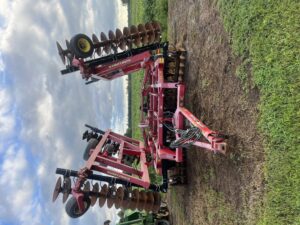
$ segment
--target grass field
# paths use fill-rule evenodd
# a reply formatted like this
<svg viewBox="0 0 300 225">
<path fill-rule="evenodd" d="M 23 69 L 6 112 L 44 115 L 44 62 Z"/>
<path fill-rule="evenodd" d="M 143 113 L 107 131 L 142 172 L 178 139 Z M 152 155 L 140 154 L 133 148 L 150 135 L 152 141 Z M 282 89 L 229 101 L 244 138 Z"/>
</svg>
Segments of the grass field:
<svg viewBox="0 0 300 225">
<path fill-rule="evenodd" d="M 267 1 L 263 0 L 239 1 L 220 0 L 219 5 L 225 26 L 231 37 L 232 45 L 235 54 L 243 59 L 244 64 L 239 69 L 239 75 L 244 82 L 251 78 L 254 84 L 260 89 L 260 119 L 259 128 L 265 136 L 266 162 L 265 170 L 267 181 L 267 194 L 265 200 L 266 207 L 260 224 L 300 224 L 300 149 L 299 145 L 300 123 L 300 21 L 300 1 L 281 1 L 277 0 Z M 250 68 L 253 76 L 249 77 L 249 68 Z"/>
</svg>

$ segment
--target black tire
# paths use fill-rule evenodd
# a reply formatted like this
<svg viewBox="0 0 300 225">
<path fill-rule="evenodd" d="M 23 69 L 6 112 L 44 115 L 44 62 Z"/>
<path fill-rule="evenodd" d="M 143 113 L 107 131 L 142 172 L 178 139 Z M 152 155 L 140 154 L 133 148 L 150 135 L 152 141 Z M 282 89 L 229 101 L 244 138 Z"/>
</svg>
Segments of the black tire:
<svg viewBox="0 0 300 225">
<path fill-rule="evenodd" d="M 83 34 L 76 34 L 70 41 L 70 49 L 74 54 L 77 58 L 85 58 L 90 57 L 93 53 L 94 49 L 92 40 L 87 36 Z"/>
<path fill-rule="evenodd" d="M 83 157 L 84 160 L 88 160 L 89 158 L 89 154 L 91 149 L 96 149 L 94 148 L 98 145 L 99 141 L 97 139 L 91 138 L 88 143 L 84 152 Z"/>
<path fill-rule="evenodd" d="M 169 221 L 165 220 L 157 220 L 155 224 L 156 225 L 170 225 Z"/>
<path fill-rule="evenodd" d="M 65 207 L 66 213 L 72 218 L 77 218 L 81 216 L 89 209 L 90 205 L 90 199 L 88 198 L 84 198 L 84 208 L 83 212 L 80 212 L 79 209 L 77 202 L 75 197 L 72 196 L 67 202 L 66 206 Z"/>
</svg>

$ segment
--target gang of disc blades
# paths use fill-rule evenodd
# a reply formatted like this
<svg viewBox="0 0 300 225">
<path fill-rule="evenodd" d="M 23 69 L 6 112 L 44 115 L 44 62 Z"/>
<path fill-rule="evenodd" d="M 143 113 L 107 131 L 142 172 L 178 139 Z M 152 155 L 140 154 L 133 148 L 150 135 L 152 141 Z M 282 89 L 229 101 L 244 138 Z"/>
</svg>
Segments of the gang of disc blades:
<svg viewBox="0 0 300 225">
<path fill-rule="evenodd" d="M 52 202 L 54 202 L 57 198 L 59 194 L 60 193 L 62 188 L 61 187 L 61 182 L 62 184 L 61 177 L 59 177 L 56 182 L 55 187 L 53 193 Z"/>
</svg>

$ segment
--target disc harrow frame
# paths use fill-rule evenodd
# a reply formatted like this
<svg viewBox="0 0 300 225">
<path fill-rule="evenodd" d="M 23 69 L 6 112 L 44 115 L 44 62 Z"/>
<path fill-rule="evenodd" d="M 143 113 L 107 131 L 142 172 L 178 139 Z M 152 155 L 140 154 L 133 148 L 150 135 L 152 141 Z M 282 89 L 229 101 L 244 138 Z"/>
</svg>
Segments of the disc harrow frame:
<svg viewBox="0 0 300 225">
<path fill-rule="evenodd" d="M 95 205 L 98 198 L 100 208 L 106 203 L 109 209 L 113 206 L 117 208 L 145 210 L 155 212 L 159 211 L 161 201 L 159 192 L 166 192 L 169 185 L 186 184 L 185 153 L 187 146 L 197 146 L 213 152 L 225 154 L 227 146 L 225 140 L 225 136 L 209 128 L 192 114 L 184 105 L 185 88 L 184 80 L 186 57 L 186 51 L 181 48 L 169 48 L 169 42 L 160 42 L 161 28 L 157 22 L 153 22 L 124 28 L 122 33 L 118 28 L 115 33 L 109 30 L 108 37 L 102 32 L 99 39 L 94 33 L 92 37 L 92 45 L 89 47 L 90 40 L 82 41 L 82 49 L 88 51 L 91 47 L 100 57 L 103 51 L 108 55 L 93 59 L 89 59 L 75 55 L 81 50 L 72 51 L 74 36 L 68 48 L 64 50 L 57 44 L 59 54 L 63 61 L 68 54 L 69 63 L 61 73 L 65 74 L 80 70 L 83 79 L 90 83 L 100 80 L 112 80 L 140 70 L 144 70 L 144 76 L 141 91 L 140 113 L 141 113 L 140 127 L 142 131 L 143 141 L 136 140 L 116 133 L 110 130 L 104 131 L 94 127 L 86 125 L 90 130 L 83 133 L 83 139 L 92 140 L 95 145 L 88 145 L 83 157 L 87 160 L 85 166 L 78 171 L 67 170 L 58 168 L 56 173 L 64 176 L 64 180 L 67 184 L 61 187 L 62 179 L 58 178 L 53 195 L 54 202 L 59 193 L 64 193 L 64 202 L 70 194 L 75 198 L 80 212 L 85 212 L 87 205 Z M 151 184 L 148 171 L 150 166 L 153 166 L 158 174 L 163 176 L 163 181 L 161 185 Z M 70 177 L 77 177 L 72 189 L 70 186 Z M 90 186 L 89 180 L 101 182 Z M 191 124 L 190 128 L 185 126 L 185 120 Z M 139 168 L 135 165 L 139 163 Z M 122 52 L 118 52 L 121 48 Z"/>
</svg>

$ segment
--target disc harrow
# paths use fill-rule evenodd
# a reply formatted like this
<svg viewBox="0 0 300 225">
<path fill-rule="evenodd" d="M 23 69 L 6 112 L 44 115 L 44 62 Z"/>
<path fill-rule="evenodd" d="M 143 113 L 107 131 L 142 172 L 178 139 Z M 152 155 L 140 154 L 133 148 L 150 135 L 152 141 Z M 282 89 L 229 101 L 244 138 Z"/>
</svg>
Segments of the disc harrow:
<svg viewBox="0 0 300 225">
<path fill-rule="evenodd" d="M 72 58 L 87 58 L 93 56 L 95 52 L 99 57 L 105 56 L 103 53 L 107 55 L 111 54 L 115 54 L 121 51 L 134 48 L 133 46 L 137 47 L 144 46 L 155 43 L 159 43 L 161 39 L 161 28 L 158 22 L 150 22 L 152 23 L 140 24 L 137 26 L 133 25 L 129 27 L 124 27 L 123 32 L 117 28 L 115 32 L 109 30 L 107 35 L 103 32 L 101 32 L 99 38 L 98 38 L 96 34 L 92 34 L 92 39 L 84 35 L 80 34 L 73 36 L 70 41 L 66 40 L 66 49 L 63 49 L 61 45 L 57 41 L 56 43 L 58 52 L 63 64 L 66 64 L 66 57 L 68 60 L 69 64 L 72 64 Z"/>
<path fill-rule="evenodd" d="M 117 209 L 121 209 L 125 210 L 127 209 L 143 211 L 150 212 L 157 212 L 160 208 L 161 201 L 161 197 L 159 193 L 154 191 L 147 191 L 139 188 L 133 189 L 130 187 L 111 185 L 103 184 L 105 185 L 100 186 L 98 182 L 94 183 L 91 190 L 91 186 L 90 181 L 86 181 L 82 186 L 81 191 L 85 197 L 89 198 L 89 203 L 92 207 L 96 204 L 98 199 L 98 204 L 101 208 L 106 204 L 107 208 L 112 208 L 113 206 Z M 63 196 L 62 198 L 64 204 L 67 201 L 69 196 L 72 191 L 71 185 L 71 181 L 70 177 L 58 177 L 53 193 L 53 201 L 54 203 L 61 192 Z"/>
<path fill-rule="evenodd" d="M 162 213 L 161 199 L 160 192 L 167 192 L 169 185 L 187 184 L 186 167 L 186 148 L 192 145 L 217 153 L 226 154 L 227 145 L 225 141 L 226 137 L 218 132 L 210 129 L 201 121 L 194 116 L 188 109 L 184 107 L 186 86 L 184 82 L 187 55 L 185 49 L 179 46 L 173 47 L 167 42 L 161 42 L 161 28 L 157 21 L 143 24 L 134 25 L 113 31 L 109 30 L 107 34 L 101 32 L 99 36 L 93 34 L 91 39 L 84 34 L 76 34 L 70 41 L 66 40 L 66 49 L 62 48 L 57 41 L 57 47 L 61 60 L 65 63 L 67 58 L 68 64 L 61 74 L 65 74 L 79 71 L 86 84 L 102 80 L 113 80 L 140 70 L 144 70 L 144 76 L 141 86 L 141 99 L 140 104 L 141 118 L 139 126 L 142 131 L 143 141 L 116 133 L 109 129 L 105 131 L 89 125 L 84 125 L 91 130 L 83 133 L 82 139 L 88 142 L 83 155 L 86 164 L 77 171 L 67 169 L 57 168 L 56 173 L 63 176 L 57 179 L 51 200 L 55 201 L 60 193 L 64 194 L 61 201 L 66 202 L 66 211 L 70 217 L 76 218 L 84 214 L 90 206 L 98 204 L 101 208 L 106 204 L 107 208 L 127 209 L 158 213 Z M 162 183 L 158 184 L 151 183 L 149 171 L 150 166 L 154 167 L 157 174 L 163 177 Z M 73 188 L 70 177 L 75 177 Z M 100 58 L 95 58 L 96 54 Z M 95 57 L 87 60 L 91 56 Z M 72 197 L 68 199 L 70 193 Z"/>
</svg>

